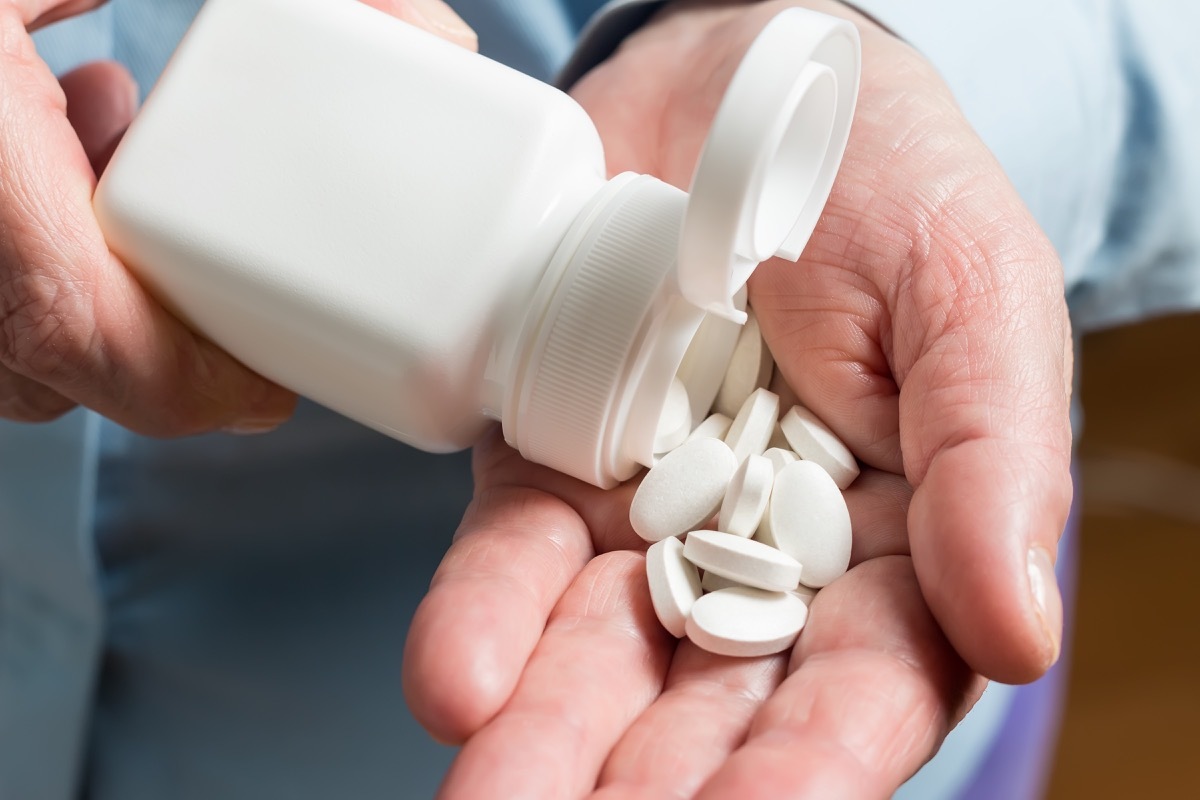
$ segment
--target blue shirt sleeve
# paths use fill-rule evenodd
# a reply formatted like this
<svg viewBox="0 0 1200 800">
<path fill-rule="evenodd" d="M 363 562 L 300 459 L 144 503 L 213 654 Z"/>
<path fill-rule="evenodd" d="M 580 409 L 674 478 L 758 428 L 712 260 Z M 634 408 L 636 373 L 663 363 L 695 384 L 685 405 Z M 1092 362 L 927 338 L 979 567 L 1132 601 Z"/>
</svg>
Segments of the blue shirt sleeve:
<svg viewBox="0 0 1200 800">
<path fill-rule="evenodd" d="M 589 70 L 611 55 L 625 38 L 646 23 L 653 14 L 665 4 L 665 0 L 612 0 L 606 3 L 591 16 L 583 27 L 570 57 L 558 72 L 555 82 L 560 87 L 568 88 L 578 81 Z"/>
<path fill-rule="evenodd" d="M 1014 0 L 978 3 L 931 0 L 898 3 L 885 0 L 855 0 L 854 4 L 915 46 L 941 71 L 965 113 L 993 151 L 1063 259 L 1071 312 L 1077 329 L 1084 331 L 1157 314 L 1200 307 L 1200 152 L 1189 133 L 1200 124 L 1200 100 L 1193 85 L 1200 72 L 1200 51 L 1191 40 L 1200 20 L 1200 5 L 1179 3 L 1135 3 L 1130 0 L 1076 1 Z"/>
</svg>

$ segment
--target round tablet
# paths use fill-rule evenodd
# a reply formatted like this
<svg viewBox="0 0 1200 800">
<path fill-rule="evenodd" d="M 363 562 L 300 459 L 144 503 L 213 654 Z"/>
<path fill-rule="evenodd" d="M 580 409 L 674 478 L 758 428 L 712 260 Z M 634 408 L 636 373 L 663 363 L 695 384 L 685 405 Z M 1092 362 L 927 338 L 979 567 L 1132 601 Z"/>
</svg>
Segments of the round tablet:
<svg viewBox="0 0 1200 800">
<path fill-rule="evenodd" d="M 656 614 L 664 628 L 677 638 L 685 634 L 685 623 L 694 602 L 701 596 L 702 590 L 698 569 L 683 557 L 683 544 L 678 538 L 669 537 L 652 545 L 646 552 L 646 568 L 651 598 Z"/>
<path fill-rule="evenodd" d="M 830 429 L 809 410 L 799 405 L 792 407 L 780 422 L 780 426 L 792 449 L 804 460 L 817 463 L 832 476 L 839 489 L 846 489 L 858 475 L 860 471 L 856 460 L 846 445 L 837 438 Z"/>
<path fill-rule="evenodd" d="M 767 655 L 785 650 L 795 643 L 807 619 L 808 609 L 802 600 L 789 592 L 768 592 L 746 587 L 732 587 L 705 594 L 694 603 L 685 627 L 688 638 L 704 650 L 721 655 L 748 657 Z"/>
<path fill-rule="evenodd" d="M 751 587 L 772 591 L 784 592 L 797 587 L 802 571 L 802 565 L 791 556 L 761 542 L 717 531 L 697 530 L 689 533 L 684 544 L 684 556 L 696 566 Z"/>
<path fill-rule="evenodd" d="M 668 537 L 681 535 L 704 524 L 715 514 L 722 501 L 729 482 L 738 465 L 730 448 L 722 441 L 710 437 L 687 442 L 664 456 L 646 475 L 636 492 L 630 508 L 630 521 L 636 533 L 647 541 L 656 542 Z"/>
<path fill-rule="evenodd" d="M 814 462 L 801 460 L 788 465 L 776 476 L 764 526 L 760 525 L 755 538 L 790 555 L 803 565 L 800 580 L 804 585 L 818 588 L 828 584 L 847 570 L 851 553 L 852 537 L 851 521 L 844 497 L 831 476 Z"/>
<path fill-rule="evenodd" d="M 771 461 L 762 456 L 750 454 L 733 476 L 720 509 L 717 527 L 719 531 L 747 538 L 754 534 L 767 508 L 775 473 Z"/>
</svg>

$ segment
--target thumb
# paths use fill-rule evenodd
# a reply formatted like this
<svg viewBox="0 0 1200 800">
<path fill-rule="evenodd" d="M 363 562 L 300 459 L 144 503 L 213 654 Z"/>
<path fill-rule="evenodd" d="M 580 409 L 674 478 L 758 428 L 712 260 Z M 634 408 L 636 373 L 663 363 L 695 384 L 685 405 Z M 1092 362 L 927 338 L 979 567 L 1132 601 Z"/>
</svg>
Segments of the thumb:
<svg viewBox="0 0 1200 800">
<path fill-rule="evenodd" d="M 136 113 L 138 88 L 133 78 L 123 66 L 113 61 L 100 61 L 84 65 L 63 76 L 60 81 L 67 103 L 66 114 L 82 145 L 94 172 L 98 175 L 102 172 L 120 139 Z"/>
<path fill-rule="evenodd" d="M 478 51 L 478 42 L 476 34 L 451 7 L 441 0 L 361 0 L 361 2 L 472 51 Z"/>
</svg>

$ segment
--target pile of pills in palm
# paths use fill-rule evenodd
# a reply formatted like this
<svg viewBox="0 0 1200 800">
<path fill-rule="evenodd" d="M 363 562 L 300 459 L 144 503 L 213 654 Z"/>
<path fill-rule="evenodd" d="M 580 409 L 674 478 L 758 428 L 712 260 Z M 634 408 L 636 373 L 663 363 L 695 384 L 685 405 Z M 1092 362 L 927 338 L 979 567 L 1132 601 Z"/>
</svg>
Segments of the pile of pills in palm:
<svg viewBox="0 0 1200 800">
<path fill-rule="evenodd" d="M 655 443 L 663 457 L 649 470 L 633 499 L 629 518 L 636 533 L 652 544 L 645 557 L 652 602 L 660 622 L 675 637 L 687 637 L 709 652 L 734 656 L 760 656 L 791 648 L 807 620 L 808 606 L 816 591 L 847 571 L 851 552 L 851 520 L 842 492 L 860 473 L 851 451 L 809 410 L 796 405 L 781 416 L 780 398 L 767 389 L 774 365 L 752 312 L 737 343 L 710 415 L 694 427 L 686 388 L 677 379 L 664 406 Z"/>
</svg>

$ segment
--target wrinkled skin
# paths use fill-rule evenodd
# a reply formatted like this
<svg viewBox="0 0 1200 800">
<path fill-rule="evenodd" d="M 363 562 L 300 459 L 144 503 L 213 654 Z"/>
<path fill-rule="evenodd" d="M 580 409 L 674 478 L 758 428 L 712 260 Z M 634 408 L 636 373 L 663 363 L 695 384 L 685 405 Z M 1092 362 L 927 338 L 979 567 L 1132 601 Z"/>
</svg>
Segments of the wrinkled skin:
<svg viewBox="0 0 1200 800">
<path fill-rule="evenodd" d="M 465 744 L 444 785 L 444 797 L 737 797 L 885 797 L 927 760 L 991 678 L 1020 683 L 1041 675 L 1058 656 L 1062 604 L 1044 572 L 1030 572 L 1027 559 L 1047 570 L 1070 505 L 1069 327 L 1057 257 L 931 67 L 893 36 L 832 2 L 808 4 L 856 19 L 863 35 L 864 81 L 846 158 L 825 213 L 799 264 L 769 261 L 753 276 L 750 296 L 783 378 L 851 447 L 866 468 L 847 494 L 855 531 L 852 569 L 816 597 L 808 626 L 791 652 L 747 661 L 714 656 L 664 634 L 653 615 L 644 575 L 643 544 L 626 520 L 634 485 L 605 493 L 524 461 L 495 435 L 475 452 L 476 496 L 413 624 L 406 653 L 405 686 L 413 711 L 439 739 Z M 786 3 L 673 5 L 582 81 L 572 92 L 598 123 L 614 172 L 636 169 L 686 187 L 720 95 L 754 34 Z M 1032 600 L 1040 583 L 1042 611 Z"/>
<path fill-rule="evenodd" d="M 82 404 L 143 435 L 176 436 L 220 429 L 249 433 L 267 431 L 290 417 L 296 396 L 255 374 L 175 319 L 135 281 L 107 247 L 90 205 L 97 178 L 137 109 L 137 88 L 128 72 L 116 62 L 97 62 L 80 67 L 58 81 L 37 54 L 29 34 L 48 23 L 101 6 L 103 0 L 10 0 L 0 3 L 0 418 L 31 422 L 49 421 Z M 362 0 L 460 45 L 475 48 L 475 35 L 439 0 Z"/>
</svg>

